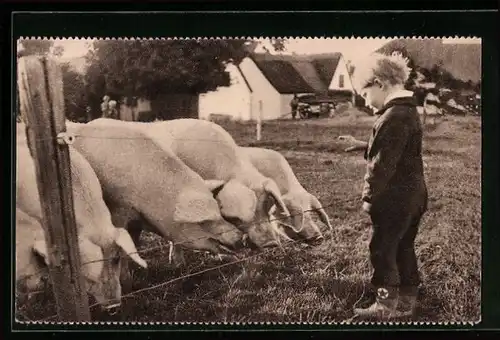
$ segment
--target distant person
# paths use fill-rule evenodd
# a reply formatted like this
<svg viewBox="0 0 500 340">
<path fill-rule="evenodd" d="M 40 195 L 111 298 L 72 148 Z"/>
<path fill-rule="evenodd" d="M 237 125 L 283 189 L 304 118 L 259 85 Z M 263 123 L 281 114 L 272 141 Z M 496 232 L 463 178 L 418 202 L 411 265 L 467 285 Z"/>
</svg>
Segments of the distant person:
<svg viewBox="0 0 500 340">
<path fill-rule="evenodd" d="M 115 100 L 111 100 L 110 102 L 109 100 L 108 117 L 108 118 L 115 119 L 119 119 L 119 116 L 117 107 L 117 103 Z"/>
<path fill-rule="evenodd" d="M 101 107 L 102 117 L 107 118 L 108 116 L 109 109 L 109 105 L 110 97 L 107 95 L 106 94 L 103 98 L 103 102 L 101 103 Z"/>
<path fill-rule="evenodd" d="M 339 136 L 340 139 L 352 141 L 353 145 L 345 151 L 363 150 L 367 164 L 362 195 L 362 209 L 372 218 L 373 232 L 369 248 L 371 261 L 374 271 L 371 281 L 377 292 L 375 302 L 367 308 L 355 308 L 354 312 L 358 317 L 382 320 L 413 316 L 416 306 L 420 279 L 415 250 L 415 239 L 417 235 L 421 218 L 427 209 L 427 189 L 423 171 L 422 146 L 422 128 L 413 93 L 404 89 L 404 85 L 408 78 L 410 72 L 404 59 L 399 56 L 386 56 L 374 53 L 367 62 L 358 68 L 356 77 L 360 83 L 361 92 L 368 105 L 377 109 L 377 117 L 369 142 L 360 141 L 351 136 Z"/>
<path fill-rule="evenodd" d="M 330 111 L 330 107 L 329 103 L 321 103 L 320 106 L 320 114 L 323 115 L 328 115 Z"/>
<path fill-rule="evenodd" d="M 299 100 L 296 94 L 294 94 L 293 98 L 290 103 L 291 109 L 292 119 L 294 119 L 296 118 L 299 101 Z"/>
</svg>

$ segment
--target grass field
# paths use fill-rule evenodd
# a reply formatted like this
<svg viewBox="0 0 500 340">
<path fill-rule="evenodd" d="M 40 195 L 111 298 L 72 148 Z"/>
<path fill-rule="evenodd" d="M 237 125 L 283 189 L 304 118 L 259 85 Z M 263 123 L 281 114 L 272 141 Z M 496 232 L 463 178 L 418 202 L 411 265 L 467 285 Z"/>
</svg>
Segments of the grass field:
<svg viewBox="0 0 500 340">
<path fill-rule="evenodd" d="M 309 248 L 294 244 L 251 257 L 247 260 L 183 279 L 124 299 L 122 313 L 114 320 L 151 322 L 155 321 L 244 322 L 327 322 L 354 321 L 352 309 L 354 305 L 363 305 L 370 294 L 367 283 L 371 274 L 371 269 L 368 259 L 368 244 L 371 234 L 369 219 L 360 209 L 359 203 L 346 203 L 346 199 L 360 197 L 364 167 L 362 153 L 347 154 L 342 151 L 346 147 L 335 139 L 341 134 L 351 134 L 362 139 L 368 139 L 373 118 L 342 117 L 337 119 L 271 122 L 263 124 L 262 141 L 255 143 L 255 125 L 228 123 L 224 125 L 240 145 L 261 146 L 278 150 L 285 155 L 303 186 L 321 200 L 332 220 L 335 229 L 333 234 L 326 233 L 325 242 L 320 246 Z M 478 321 L 480 317 L 481 235 L 481 124 L 478 117 L 449 117 L 435 127 L 426 127 L 424 145 L 425 172 L 430 194 L 429 209 L 423 219 L 417 242 L 417 252 L 424 284 L 420 294 L 419 321 Z M 177 268 L 168 264 L 168 252 L 152 252 L 142 254 L 149 263 L 149 271 L 135 269 L 133 291 L 192 273 L 232 262 L 228 259 L 220 260 L 202 254 L 186 253 L 187 265 Z M 51 292 L 35 295 L 29 304 L 19 306 L 18 320 L 38 320 L 56 313 Z M 143 235 L 143 248 L 163 241 L 155 235 Z M 96 312 L 95 320 L 104 320 Z"/>
</svg>

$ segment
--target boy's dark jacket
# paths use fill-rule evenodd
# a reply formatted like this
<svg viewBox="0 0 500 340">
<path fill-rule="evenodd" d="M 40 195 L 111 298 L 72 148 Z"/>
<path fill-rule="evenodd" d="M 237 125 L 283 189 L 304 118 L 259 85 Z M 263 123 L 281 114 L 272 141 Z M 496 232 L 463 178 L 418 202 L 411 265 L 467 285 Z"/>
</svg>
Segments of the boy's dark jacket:
<svg viewBox="0 0 500 340">
<path fill-rule="evenodd" d="M 423 134 L 419 116 L 414 98 L 410 97 L 400 97 L 389 101 L 378 113 L 379 117 L 374 126 L 365 154 L 367 165 L 362 196 L 363 200 L 371 204 L 371 211 L 392 210 L 403 213 L 403 209 L 412 214 L 414 209 L 427 209 L 427 190 L 424 175 L 422 153 L 422 140 Z"/>
</svg>

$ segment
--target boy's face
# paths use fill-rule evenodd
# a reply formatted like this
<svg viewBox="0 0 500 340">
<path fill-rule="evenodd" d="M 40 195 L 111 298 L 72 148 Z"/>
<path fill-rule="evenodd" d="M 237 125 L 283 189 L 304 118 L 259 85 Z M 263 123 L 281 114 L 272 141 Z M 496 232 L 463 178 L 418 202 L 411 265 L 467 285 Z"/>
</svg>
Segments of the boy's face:
<svg viewBox="0 0 500 340">
<path fill-rule="evenodd" d="M 362 89 L 361 94 L 366 101 L 366 105 L 377 110 L 382 108 L 387 94 L 382 83 L 378 80 L 374 80 L 374 81 L 370 83 Z"/>
</svg>

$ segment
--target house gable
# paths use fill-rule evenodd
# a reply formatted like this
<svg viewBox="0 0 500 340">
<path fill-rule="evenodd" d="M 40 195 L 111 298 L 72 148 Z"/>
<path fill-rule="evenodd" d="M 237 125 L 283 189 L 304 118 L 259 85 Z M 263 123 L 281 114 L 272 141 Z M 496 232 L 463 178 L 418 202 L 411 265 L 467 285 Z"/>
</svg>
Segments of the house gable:
<svg viewBox="0 0 500 340">
<path fill-rule="evenodd" d="M 259 93 L 263 91 L 267 93 L 272 92 L 279 95 L 279 93 L 273 86 L 262 72 L 258 66 L 255 62 L 253 58 L 249 57 L 245 57 L 237 66 L 243 78 L 247 82 L 250 89 L 252 89 L 252 93 Z"/>
<path fill-rule="evenodd" d="M 349 91 L 354 92 L 354 89 L 351 78 L 348 71 L 347 66 L 344 60 L 343 56 L 341 56 L 338 61 L 332 77 L 328 87 L 329 91 Z"/>
<path fill-rule="evenodd" d="M 214 91 L 210 91 L 208 92 L 226 91 L 227 88 L 232 87 L 238 86 L 240 88 L 244 88 L 250 92 L 253 92 L 251 87 L 243 73 L 238 65 L 233 64 L 235 63 L 227 63 L 225 70 L 229 75 L 230 79 L 230 83 L 229 86 L 221 86 L 217 87 Z"/>
<path fill-rule="evenodd" d="M 235 65 L 236 68 L 238 72 L 239 76 L 241 76 L 241 77 L 245 83 L 250 93 L 253 93 L 253 89 L 248 80 L 245 76 L 239 65 Z"/>
</svg>

